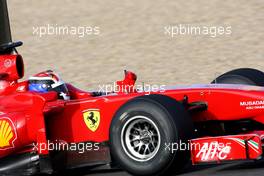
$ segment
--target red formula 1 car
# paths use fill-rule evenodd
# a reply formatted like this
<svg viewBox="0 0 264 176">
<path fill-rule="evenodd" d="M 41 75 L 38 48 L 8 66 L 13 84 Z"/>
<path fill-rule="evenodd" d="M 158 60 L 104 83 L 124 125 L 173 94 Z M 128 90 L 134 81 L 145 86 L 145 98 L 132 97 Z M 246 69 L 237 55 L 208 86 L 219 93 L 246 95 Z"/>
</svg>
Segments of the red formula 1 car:
<svg viewBox="0 0 264 176">
<path fill-rule="evenodd" d="M 125 87 L 125 91 L 111 92 L 88 92 L 80 90 L 69 84 L 66 84 L 70 99 L 61 99 L 56 91 L 38 92 L 29 90 L 29 80 L 18 82 L 24 73 L 23 58 L 16 52 L 15 47 L 20 46 L 22 42 L 11 42 L 6 6 L 5 0 L 1 0 L 0 21 L 1 19 L 0 49 L 0 175 L 31 175 L 41 173 L 50 173 L 63 171 L 68 169 L 91 166 L 95 168 L 105 166 L 117 166 L 135 175 L 160 175 L 172 170 L 178 170 L 191 160 L 193 164 L 216 163 L 239 160 L 257 160 L 263 158 L 264 112 L 264 73 L 254 69 L 239 69 L 228 72 L 215 79 L 212 84 L 184 87 L 169 87 L 151 92 L 147 96 L 145 91 L 140 91 L 135 88 L 136 74 L 126 71 L 124 80 L 116 82 L 118 86 Z"/>
</svg>

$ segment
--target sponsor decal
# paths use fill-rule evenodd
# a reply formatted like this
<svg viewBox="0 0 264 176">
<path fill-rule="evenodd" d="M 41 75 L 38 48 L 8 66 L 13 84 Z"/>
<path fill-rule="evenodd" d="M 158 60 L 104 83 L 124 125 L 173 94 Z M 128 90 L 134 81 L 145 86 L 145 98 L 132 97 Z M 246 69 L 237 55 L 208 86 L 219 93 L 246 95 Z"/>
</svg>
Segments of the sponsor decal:
<svg viewBox="0 0 264 176">
<path fill-rule="evenodd" d="M 240 106 L 246 106 L 259 105 L 264 105 L 264 100 L 260 100 L 256 101 L 244 101 L 240 102 Z"/>
<path fill-rule="evenodd" d="M 244 107 L 249 110 L 252 109 L 264 109 L 264 100 L 256 100 L 254 101 L 241 101 L 240 104 L 241 107 Z"/>
<path fill-rule="evenodd" d="M 6 149 L 13 148 L 14 146 L 14 141 L 16 140 L 17 136 L 15 129 L 15 127 L 12 121 L 8 118 L 0 118 L 0 150 L 4 150 Z"/>
<path fill-rule="evenodd" d="M 98 129 L 100 122 L 100 111 L 97 109 L 90 109 L 83 111 L 83 118 L 85 123 L 88 128 L 89 129 L 93 132 L 94 132 Z"/>
<path fill-rule="evenodd" d="M 204 162 L 217 162 L 221 163 L 222 161 L 248 159 L 258 159 L 261 157 L 262 153 L 261 140 L 260 136 L 253 134 L 247 134 L 245 135 L 222 136 L 218 137 L 208 137 L 195 139 L 191 140 L 191 144 L 192 158 L 193 163 L 196 164 Z"/>
<path fill-rule="evenodd" d="M 223 160 L 227 158 L 229 153 L 231 152 L 231 146 L 221 144 L 217 142 L 209 142 L 211 143 L 205 142 L 202 147 L 198 153 L 196 154 L 196 158 L 200 158 L 203 161 L 208 161 L 212 160 L 216 158 L 220 158 L 218 159 Z"/>
<path fill-rule="evenodd" d="M 4 67 L 7 68 L 11 67 L 12 66 L 12 62 L 11 59 L 6 59 L 4 62 Z"/>
<path fill-rule="evenodd" d="M 26 86 L 22 85 L 24 86 L 19 86 L 17 89 L 18 92 L 21 92 L 26 90 Z"/>
</svg>

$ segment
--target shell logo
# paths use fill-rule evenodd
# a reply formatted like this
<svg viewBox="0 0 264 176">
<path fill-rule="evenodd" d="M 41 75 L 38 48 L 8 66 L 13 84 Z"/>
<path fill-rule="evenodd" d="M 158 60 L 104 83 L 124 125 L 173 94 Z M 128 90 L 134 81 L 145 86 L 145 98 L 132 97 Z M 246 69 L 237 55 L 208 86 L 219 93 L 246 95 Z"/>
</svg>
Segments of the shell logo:
<svg viewBox="0 0 264 176">
<path fill-rule="evenodd" d="M 9 149 L 9 148 L 13 148 L 14 146 L 13 142 L 15 141 L 17 137 L 13 122 L 8 118 L 0 118 L 0 150 Z"/>
</svg>

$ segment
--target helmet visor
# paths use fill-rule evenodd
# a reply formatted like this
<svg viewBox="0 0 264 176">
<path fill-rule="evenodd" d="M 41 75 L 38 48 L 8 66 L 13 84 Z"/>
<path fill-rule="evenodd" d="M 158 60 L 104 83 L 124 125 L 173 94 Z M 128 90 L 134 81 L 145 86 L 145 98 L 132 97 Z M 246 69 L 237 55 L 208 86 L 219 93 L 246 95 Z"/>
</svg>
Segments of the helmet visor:
<svg viewBox="0 0 264 176">
<path fill-rule="evenodd" d="M 32 91 L 40 92 L 44 93 L 49 91 L 50 89 L 51 91 L 51 84 L 52 84 L 55 82 L 51 80 L 40 80 L 42 81 L 36 80 L 29 80 L 29 90 Z"/>
</svg>

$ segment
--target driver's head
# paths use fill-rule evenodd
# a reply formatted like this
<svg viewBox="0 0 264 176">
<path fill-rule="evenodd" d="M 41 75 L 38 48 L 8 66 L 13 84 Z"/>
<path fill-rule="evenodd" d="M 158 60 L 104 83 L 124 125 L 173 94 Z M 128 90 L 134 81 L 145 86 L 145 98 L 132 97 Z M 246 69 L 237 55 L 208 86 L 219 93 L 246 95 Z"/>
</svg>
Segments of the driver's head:
<svg viewBox="0 0 264 176">
<path fill-rule="evenodd" d="M 61 99 L 68 100 L 69 98 L 69 93 L 64 81 L 61 80 L 57 74 L 50 70 L 42 72 L 41 72 L 29 78 L 29 91 L 33 91 L 43 93 L 50 91 L 55 91 L 58 93 L 58 97 Z"/>
</svg>

